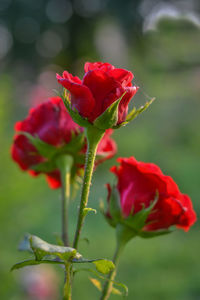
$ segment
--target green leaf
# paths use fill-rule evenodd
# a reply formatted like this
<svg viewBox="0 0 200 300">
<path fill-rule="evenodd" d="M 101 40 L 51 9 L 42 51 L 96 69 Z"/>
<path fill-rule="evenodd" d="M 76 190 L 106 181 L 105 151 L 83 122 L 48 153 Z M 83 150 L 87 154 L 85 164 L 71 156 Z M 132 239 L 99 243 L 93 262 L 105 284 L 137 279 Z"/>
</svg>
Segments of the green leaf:
<svg viewBox="0 0 200 300">
<path fill-rule="evenodd" d="M 102 285 L 100 281 L 98 279 L 89 277 L 90 280 L 93 285 L 100 291 L 102 291 Z M 112 287 L 112 289 L 111 293 L 115 295 L 122 295 L 122 292 L 118 289 L 114 287 Z"/>
<path fill-rule="evenodd" d="M 17 133 L 20 134 L 21 134 L 28 138 L 29 142 L 35 147 L 40 155 L 46 158 L 50 159 L 56 154 L 57 150 L 57 148 L 56 147 L 44 142 L 40 138 L 36 136 L 32 136 L 30 133 L 21 131 Z"/>
<path fill-rule="evenodd" d="M 98 128 L 104 130 L 110 128 L 111 128 L 117 124 L 118 120 L 118 108 L 119 104 L 126 92 L 121 96 L 121 97 L 110 105 L 99 117 L 95 120 L 93 124 Z"/>
<path fill-rule="evenodd" d="M 35 260 L 29 259 L 30 260 L 25 260 L 15 264 L 16 265 L 12 266 L 11 270 L 10 268 L 11 271 L 16 270 L 29 266 L 33 266 L 42 264 L 46 264 L 63 265 L 64 263 L 64 262 L 53 260 L 48 259 L 37 261 L 39 260 Z"/>
<path fill-rule="evenodd" d="M 111 272 L 109 271 L 112 271 L 115 267 L 114 263 L 112 261 L 104 259 L 100 260 L 99 260 L 92 262 L 95 264 L 97 271 L 103 274 L 107 274 Z"/>
<path fill-rule="evenodd" d="M 107 274 L 112 270 L 116 267 L 115 266 L 114 264 L 111 260 L 103 259 L 88 259 L 81 257 L 79 258 L 73 258 L 72 261 L 74 263 L 93 263 L 98 271 L 103 274 Z"/>
<path fill-rule="evenodd" d="M 85 118 L 81 117 L 77 110 L 73 110 L 71 107 L 71 104 L 68 97 L 67 98 L 67 94 L 66 93 L 65 97 L 62 97 L 64 104 L 68 111 L 70 115 L 74 121 L 75 122 L 82 127 L 87 127 L 91 126 L 91 122 L 90 124 L 89 121 Z"/>
<path fill-rule="evenodd" d="M 81 256 L 77 251 L 76 249 L 70 247 L 66 247 L 50 244 L 44 241 L 38 237 L 36 236 L 30 236 L 29 240 L 30 242 L 31 247 L 35 255 L 36 260 L 42 260 L 44 256 L 49 255 L 54 255 L 65 261 L 68 261 L 72 259 L 73 258 L 80 258 Z"/>
<path fill-rule="evenodd" d="M 77 273 L 83 271 L 88 272 L 94 275 L 98 278 L 105 281 L 109 281 L 113 282 L 113 284 L 117 286 L 122 288 L 123 292 L 122 291 L 122 296 L 127 296 L 128 294 L 128 288 L 125 284 L 121 283 L 111 280 L 108 279 L 108 278 L 101 275 L 97 272 L 91 269 L 87 268 L 82 268 L 80 269 L 74 270 L 74 273 Z"/>
<path fill-rule="evenodd" d="M 165 235 L 173 232 L 173 230 L 158 230 L 154 231 L 141 231 L 138 235 L 143 238 L 151 238 L 156 237 L 161 235 Z"/>
<path fill-rule="evenodd" d="M 158 200 L 159 196 L 157 191 L 156 194 L 154 201 L 149 205 L 149 207 L 141 209 L 139 212 L 124 219 L 122 221 L 123 224 L 131 228 L 137 232 L 139 231 L 145 226 L 146 222 L 147 219 L 149 215 L 152 211 L 153 208 Z"/>
<path fill-rule="evenodd" d="M 122 294 L 122 292 L 116 288 L 112 287 L 112 291 L 111 292 L 112 294 L 121 296 Z"/>
<path fill-rule="evenodd" d="M 86 207 L 85 209 L 84 207 L 83 214 L 84 218 L 89 212 L 94 212 L 96 214 L 97 213 L 96 209 Z"/>
<path fill-rule="evenodd" d="M 29 266 L 43 264 L 64 264 L 64 262 L 52 260 L 39 260 L 41 261 L 33 260 L 27 260 L 20 262 L 15 264 L 15 265 L 12 266 L 11 271 L 18 269 L 20 269 L 24 267 Z"/>
</svg>

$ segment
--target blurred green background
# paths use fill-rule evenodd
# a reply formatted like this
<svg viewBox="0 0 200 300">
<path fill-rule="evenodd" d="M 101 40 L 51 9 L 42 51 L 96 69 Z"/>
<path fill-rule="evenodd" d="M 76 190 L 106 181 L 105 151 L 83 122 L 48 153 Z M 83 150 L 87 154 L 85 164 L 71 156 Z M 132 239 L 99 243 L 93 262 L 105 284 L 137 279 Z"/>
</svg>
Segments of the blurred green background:
<svg viewBox="0 0 200 300">
<path fill-rule="evenodd" d="M 8 272 L 12 265 L 28 256 L 17 251 L 18 244 L 24 233 L 28 232 L 37 235 L 50 242 L 56 242 L 53 233 L 60 232 L 60 190 L 49 190 L 43 176 L 32 178 L 27 174 L 20 171 L 17 165 L 10 160 L 10 149 L 14 132 L 13 127 L 15 122 L 26 117 L 29 108 L 55 94 L 52 90 L 60 88 L 55 79 L 55 72 L 60 73 L 65 69 L 82 77 L 84 61 L 106 61 L 133 71 L 136 84 L 141 87 L 134 99 L 136 107 L 142 104 L 155 95 L 156 100 L 149 109 L 128 126 L 118 130 L 113 135 L 118 144 L 118 156 L 134 156 L 139 160 L 157 163 L 165 173 L 172 176 L 178 184 L 181 191 L 191 196 L 197 215 L 200 211 L 199 202 L 200 170 L 200 56 L 200 2 L 196 0 L 169 1 L 147 0 L 140 1 L 126 0 L 45 0 L 41 1 L 27 0 L 0 0 L 0 133 L 1 147 L 0 164 L 1 168 L 0 177 L 0 247 L 1 251 L 0 268 L 0 299 L 10 300 L 35 299 L 25 295 L 23 271 Z M 188 233 L 177 231 L 170 235 L 149 240 L 135 239 L 128 244 L 121 261 L 116 280 L 125 283 L 129 288 L 128 299 L 147 300 L 195 300 L 200 299 L 200 260 L 199 256 L 200 238 L 198 221 Z M 115 245 L 114 230 L 107 225 L 100 212 L 96 215 L 89 214 L 82 235 L 90 240 L 89 244 L 83 241 L 80 246 L 80 252 L 87 257 L 112 257 Z M 113 180 L 113 175 L 108 172 L 109 167 L 115 163 L 115 157 L 98 167 L 94 175 L 89 203 L 91 207 L 98 208 L 100 198 L 105 200 L 107 194 L 103 184 Z M 99 299 L 99 293 L 89 280 L 87 274 L 79 273 L 74 285 L 74 299 Z M 71 238 L 75 228 L 77 207 L 79 202 L 79 196 L 71 205 L 70 216 Z M 60 290 L 62 285 L 62 270 L 56 267 Z M 110 299 L 121 299 L 114 295 Z"/>
</svg>

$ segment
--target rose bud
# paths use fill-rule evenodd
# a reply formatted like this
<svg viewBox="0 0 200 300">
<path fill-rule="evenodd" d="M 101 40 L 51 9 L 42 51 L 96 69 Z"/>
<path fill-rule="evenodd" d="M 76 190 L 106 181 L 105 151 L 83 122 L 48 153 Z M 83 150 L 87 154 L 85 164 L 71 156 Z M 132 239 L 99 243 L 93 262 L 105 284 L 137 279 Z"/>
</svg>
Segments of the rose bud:
<svg viewBox="0 0 200 300">
<path fill-rule="evenodd" d="M 36 176 L 41 173 L 45 174 L 50 187 L 53 188 L 59 188 L 61 185 L 61 179 L 60 172 L 56 163 L 58 158 L 62 155 L 69 155 L 73 158 L 72 177 L 82 174 L 84 163 L 84 156 L 86 149 L 86 140 L 83 134 L 83 129 L 73 121 L 66 109 L 61 98 L 59 97 L 54 97 L 48 101 L 34 108 L 30 109 L 29 114 L 25 120 L 17 122 L 15 125 L 16 134 L 14 138 L 14 142 L 11 149 L 11 154 L 14 161 L 19 165 L 22 170 L 27 171 L 33 176 Z M 110 137 L 112 130 L 108 130 L 100 143 L 97 152 L 96 165 L 107 159 L 112 157 L 116 152 L 116 144 Z"/>
<path fill-rule="evenodd" d="M 163 174 L 161 170 L 156 164 L 140 162 L 133 157 L 129 158 L 119 158 L 117 161 L 121 164 L 118 166 L 113 166 L 110 171 L 115 174 L 117 178 L 117 185 L 113 187 L 107 184 L 108 190 L 108 210 L 105 216 L 108 222 L 115 227 L 121 226 L 129 231 L 129 239 L 134 236 L 138 235 L 145 238 L 159 235 L 171 232 L 169 229 L 172 225 L 187 231 L 193 225 L 196 220 L 196 215 L 193 209 L 192 203 L 189 196 L 181 193 L 177 185 L 171 177 Z"/>
<path fill-rule="evenodd" d="M 57 74 L 58 82 L 67 90 L 64 101 L 67 108 L 73 119 L 80 125 L 84 127 L 90 126 L 91 124 L 100 129 L 103 130 L 110 128 L 116 128 L 126 124 L 130 121 L 146 108 L 152 101 L 149 102 L 144 106 L 137 110 L 135 109 L 128 115 L 128 106 L 131 99 L 136 93 L 138 89 L 138 87 L 132 84 L 133 76 L 132 72 L 126 70 L 121 68 L 116 68 L 112 65 L 108 63 L 97 62 L 93 63 L 86 62 L 84 69 L 85 73 L 82 80 L 75 76 L 75 77 L 66 71 L 64 71 L 62 76 Z"/>
</svg>

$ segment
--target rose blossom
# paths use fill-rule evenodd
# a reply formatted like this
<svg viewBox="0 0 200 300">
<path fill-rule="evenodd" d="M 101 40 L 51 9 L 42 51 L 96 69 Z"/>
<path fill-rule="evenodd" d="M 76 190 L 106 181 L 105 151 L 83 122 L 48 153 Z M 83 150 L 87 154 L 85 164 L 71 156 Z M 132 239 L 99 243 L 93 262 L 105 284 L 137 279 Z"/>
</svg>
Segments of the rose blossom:
<svg viewBox="0 0 200 300">
<path fill-rule="evenodd" d="M 193 225 L 196 220 L 196 215 L 193 209 L 190 197 L 189 196 L 181 193 L 177 185 L 170 176 L 164 175 L 159 167 L 152 163 L 146 163 L 137 161 L 134 157 L 128 158 L 120 158 L 116 161 L 120 162 L 120 166 L 113 166 L 110 171 L 115 174 L 118 180 L 117 185 L 117 189 L 119 193 L 122 219 L 125 219 L 131 215 L 135 215 L 144 208 L 148 208 L 155 198 L 157 191 L 158 193 L 158 199 L 155 205 L 149 215 L 142 230 L 143 231 L 153 231 L 161 229 L 167 229 L 171 226 L 174 225 L 187 231 Z M 108 201 L 110 201 L 111 192 L 112 190 L 110 185 L 108 185 Z M 108 210 L 107 217 L 112 218 Z"/>
<path fill-rule="evenodd" d="M 26 136 L 17 132 L 22 131 L 38 137 L 47 144 L 52 145 L 59 149 L 69 144 L 73 137 L 82 133 L 83 129 L 72 120 L 65 107 L 61 98 L 59 97 L 53 97 L 48 101 L 37 106 L 37 107 L 30 109 L 28 117 L 25 120 L 17 122 L 15 125 L 16 134 L 14 140 L 11 150 L 11 154 L 14 161 L 16 161 L 22 170 L 27 171 L 33 176 L 36 176 L 40 173 L 45 173 L 48 182 L 51 188 L 57 188 L 61 186 L 60 172 L 56 168 L 50 172 L 39 172 L 34 170 L 34 167 L 41 163 L 48 161 L 48 159 L 40 155 L 35 147 L 31 144 Z M 113 156 L 116 152 L 116 144 L 110 137 L 112 130 L 107 130 L 102 140 L 99 145 L 97 152 L 98 157 L 95 164 L 97 164 Z M 75 162 L 83 159 L 86 148 L 86 138 L 83 143 L 82 148 L 78 153 L 70 153 L 74 158 Z M 75 166 L 75 172 L 79 173 L 83 166 L 79 161 Z"/>
<path fill-rule="evenodd" d="M 132 85 L 133 74 L 131 72 L 121 68 L 116 68 L 112 65 L 108 63 L 96 62 L 94 63 L 86 62 L 84 67 L 85 73 L 82 80 L 75 76 L 75 77 L 66 71 L 64 71 L 62 76 L 57 75 L 58 82 L 71 93 L 71 105 L 72 109 L 76 109 L 81 116 L 88 119 L 88 121 L 92 123 L 114 102 L 124 94 L 124 95 L 118 106 L 118 118 L 117 125 L 125 121 L 128 111 L 128 105 L 132 97 L 136 94 L 138 87 Z"/>
</svg>

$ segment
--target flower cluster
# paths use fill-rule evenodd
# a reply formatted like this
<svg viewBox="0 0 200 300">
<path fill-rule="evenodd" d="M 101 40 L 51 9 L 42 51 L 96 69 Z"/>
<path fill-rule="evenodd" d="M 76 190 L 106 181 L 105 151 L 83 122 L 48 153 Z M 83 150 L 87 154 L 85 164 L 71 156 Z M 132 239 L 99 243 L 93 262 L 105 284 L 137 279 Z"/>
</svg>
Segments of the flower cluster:
<svg viewBox="0 0 200 300">
<path fill-rule="evenodd" d="M 111 171 L 117 178 L 117 182 L 113 185 L 107 184 L 108 193 L 107 202 L 108 207 L 104 215 L 109 224 L 116 229 L 117 245 L 113 261 L 102 259 L 88 259 L 84 257 L 77 251 L 85 218 L 88 213 L 95 210 L 87 206 L 94 167 L 113 156 L 116 152 L 116 145 L 111 136 L 113 130 L 127 124 L 150 105 L 154 98 L 138 109 L 134 108 L 128 113 L 128 107 L 132 97 L 136 94 L 138 87 L 132 84 L 133 74 L 125 69 L 117 68 L 108 63 L 97 62 L 93 63 L 86 62 L 84 69 L 85 73 L 82 80 L 64 70 L 63 76 L 57 75 L 58 82 L 64 87 L 62 97 L 55 97 L 40 105 L 31 109 L 27 118 L 15 124 L 16 133 L 11 151 L 13 160 L 19 165 L 22 170 L 27 171 L 34 176 L 44 173 L 51 188 L 57 188 L 61 186 L 62 216 L 62 246 L 50 244 L 33 235 L 28 236 L 23 246 L 28 243 L 28 248 L 35 255 L 35 260 L 26 260 L 13 266 L 12 270 L 21 268 L 28 265 L 52 262 L 62 264 L 65 269 L 64 299 L 71 299 L 72 281 L 74 269 L 72 264 L 79 263 L 94 263 L 98 271 L 108 275 L 105 285 L 101 289 L 101 283 L 94 279 L 94 283 L 102 292 L 101 300 L 107 300 L 113 290 L 112 286 L 115 282 L 116 269 L 114 264 L 118 264 L 120 254 L 128 241 L 136 236 L 148 238 L 170 233 L 172 225 L 187 232 L 197 219 L 189 196 L 180 192 L 179 188 L 172 178 L 163 174 L 160 168 L 154 164 L 137 161 L 134 157 L 118 159 L 119 166 L 112 166 Z M 84 168 L 84 175 L 76 229 L 71 248 L 68 232 L 68 208 L 70 197 L 71 185 L 83 172 Z"/>
</svg>

